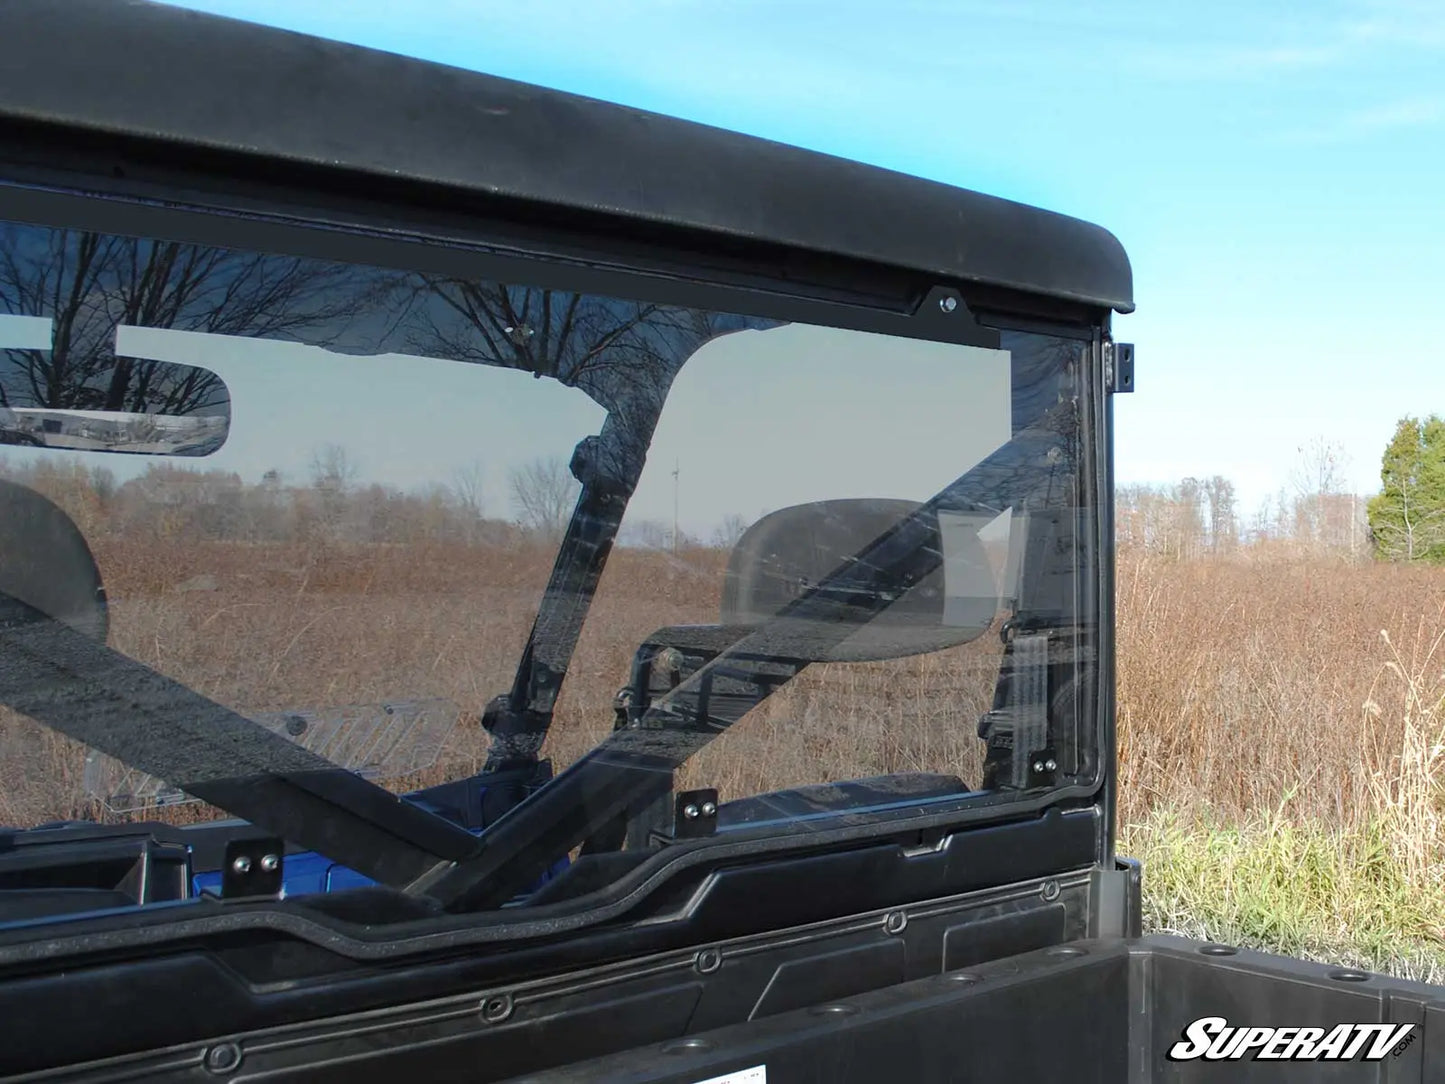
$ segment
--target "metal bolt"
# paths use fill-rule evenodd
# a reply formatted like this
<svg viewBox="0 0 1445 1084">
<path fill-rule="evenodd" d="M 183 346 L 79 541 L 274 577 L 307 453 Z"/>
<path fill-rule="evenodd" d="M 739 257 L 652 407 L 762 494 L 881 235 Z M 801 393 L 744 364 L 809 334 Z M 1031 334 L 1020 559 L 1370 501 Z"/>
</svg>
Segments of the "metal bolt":
<svg viewBox="0 0 1445 1084">
<path fill-rule="evenodd" d="M 1057 761 L 1050 759 L 1045 762 L 1044 768 L 1051 772 L 1057 770 Z"/>
<path fill-rule="evenodd" d="M 514 1005 L 513 1000 L 510 995 L 503 994 L 485 998 L 480 1011 L 485 1021 L 492 1023 L 499 1023 L 509 1018 L 512 1013 Z"/>
<path fill-rule="evenodd" d="M 683 812 L 684 817 L 688 819 L 696 819 L 700 816 L 700 811 L 697 805 L 693 804 L 689 804 L 684 807 Z"/>
<path fill-rule="evenodd" d="M 946 296 L 940 299 L 940 307 L 943 312 L 947 313 L 951 313 L 956 310 L 958 303 L 957 298 L 950 296 Z"/>
<path fill-rule="evenodd" d="M 1046 902 L 1051 902 L 1059 897 L 1060 893 L 1060 886 L 1057 880 L 1051 880 L 1044 881 L 1041 887 L 1041 896 Z"/>
<path fill-rule="evenodd" d="M 1034 761 L 1032 767 L 1035 773 L 1043 773 L 1045 766 L 1043 761 Z"/>
<path fill-rule="evenodd" d="M 234 1043 L 222 1043 L 208 1049 L 205 1056 L 205 1067 L 213 1073 L 228 1073 L 237 1068 L 241 1060 L 240 1048 Z"/>
<path fill-rule="evenodd" d="M 705 801 L 701 806 L 701 812 L 703 816 L 710 817 L 717 813 L 717 808 L 716 803 L 709 801 Z"/>
<path fill-rule="evenodd" d="M 698 951 L 694 963 L 695 968 L 699 973 L 706 974 L 716 971 L 721 965 L 722 960 L 720 951 L 714 948 L 709 948 Z"/>
<path fill-rule="evenodd" d="M 262 857 L 260 863 L 261 868 L 264 872 L 271 873 L 276 871 L 280 864 L 280 860 L 278 856 L 273 854 L 267 854 Z"/>
<path fill-rule="evenodd" d="M 884 928 L 886 933 L 893 934 L 897 934 L 903 932 L 907 925 L 907 916 L 905 912 L 901 911 L 887 913 L 884 920 Z"/>
<path fill-rule="evenodd" d="M 249 873 L 252 865 L 251 860 L 248 856 L 242 855 L 235 858 L 232 863 L 232 868 L 235 873 L 242 875 Z"/>
</svg>

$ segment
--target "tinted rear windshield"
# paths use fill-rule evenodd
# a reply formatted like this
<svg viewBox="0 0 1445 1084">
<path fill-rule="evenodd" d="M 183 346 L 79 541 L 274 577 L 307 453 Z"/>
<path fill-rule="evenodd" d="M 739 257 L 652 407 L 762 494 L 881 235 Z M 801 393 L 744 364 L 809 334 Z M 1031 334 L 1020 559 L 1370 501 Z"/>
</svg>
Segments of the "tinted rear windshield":
<svg viewBox="0 0 1445 1084">
<path fill-rule="evenodd" d="M 583 898 L 652 858 L 722 840 L 769 839 L 1003 802 L 1095 780 L 1097 642 L 1083 428 L 1086 342 L 1009 330 L 990 348 L 553 289 L 38 225 L 0 223 L 0 607 L 0 760 L 7 777 L 0 816 L 28 862 L 0 879 L 29 893 L 10 917 L 29 919 L 223 894 L 236 860 L 214 841 L 243 821 L 282 841 L 280 893 L 305 898 L 378 884 L 461 911 L 533 906 Z M 124 860 L 77 875 L 60 844 L 80 837 L 189 851 L 165 896 L 137 888 Z M 97 893 L 82 900 L 35 891 L 59 886 Z"/>
</svg>

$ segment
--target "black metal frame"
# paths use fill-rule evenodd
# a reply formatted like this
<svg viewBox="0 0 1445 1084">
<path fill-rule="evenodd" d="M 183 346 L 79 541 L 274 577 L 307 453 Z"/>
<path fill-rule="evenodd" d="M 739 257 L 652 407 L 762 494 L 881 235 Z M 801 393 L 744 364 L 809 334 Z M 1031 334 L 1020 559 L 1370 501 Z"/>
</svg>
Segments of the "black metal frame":
<svg viewBox="0 0 1445 1084">
<path fill-rule="evenodd" d="M 180 202 L 194 193 L 185 176 L 172 180 L 177 195 L 168 207 L 137 200 L 123 181 L 90 175 L 83 190 L 59 191 L 60 183 L 76 184 L 82 179 L 67 171 L 53 174 L 47 187 L 0 185 L 0 217 L 51 225 L 77 225 L 109 232 L 253 249 L 263 240 L 265 250 L 399 268 L 436 270 L 573 290 L 579 287 L 577 268 L 537 255 L 460 249 L 412 230 L 406 239 L 369 233 L 364 222 L 333 214 L 321 225 L 294 221 L 281 194 L 273 198 L 265 214 L 230 205 L 215 195 L 197 208 Z M 759 267 L 749 289 L 653 276 L 645 266 L 640 273 L 613 268 L 584 271 L 587 287 L 599 293 L 781 319 L 973 345 L 997 346 L 997 332 L 1016 323 L 1000 313 L 983 313 L 976 324 L 967 307 L 968 287 L 954 284 L 936 285 L 913 316 L 765 292 L 771 268 Z M 447 940 L 464 941 L 524 938 L 580 926 L 628 910 L 667 869 L 679 870 L 720 857 L 697 852 L 697 845 L 679 844 L 643 863 L 597 899 L 598 906 L 562 905 L 568 914 L 489 914 L 486 928 L 453 929 Z M 930 830 L 1041 810 L 1053 804 L 1095 800 L 1097 786 L 1072 786 L 1024 800 L 1005 794 L 944 803 L 903 823 L 856 824 L 808 833 L 808 846 L 844 843 L 900 831 Z M 1099 335 L 1107 313 L 1094 309 L 1094 331 L 1075 322 L 1081 314 L 1069 304 L 1060 305 L 1066 323 L 1053 326 L 1038 319 L 1036 302 L 1022 329 L 1092 340 L 1085 412 L 1107 403 Z M 757 854 L 796 849 L 797 842 L 782 838 L 709 844 L 725 852 Z M 124 941 L 124 927 L 147 928 L 176 916 L 134 916 L 113 933 Z M 964 302 L 948 312 L 936 302 L 943 296 L 961 296 Z M 439 853 L 435 877 L 460 856 Z M 189 919 L 179 924 L 194 933 L 207 920 Z M 0 932 L 0 961 L 5 958 L 5 943 L 16 935 Z M 1113 747 L 1100 747 L 1103 765 L 1110 762 Z M 227 916 L 227 924 L 246 921 L 237 913 Z M 1095 432 L 1094 442 L 1108 444 L 1105 434 Z M 1095 501 L 1106 491 L 1095 488 Z"/>
</svg>

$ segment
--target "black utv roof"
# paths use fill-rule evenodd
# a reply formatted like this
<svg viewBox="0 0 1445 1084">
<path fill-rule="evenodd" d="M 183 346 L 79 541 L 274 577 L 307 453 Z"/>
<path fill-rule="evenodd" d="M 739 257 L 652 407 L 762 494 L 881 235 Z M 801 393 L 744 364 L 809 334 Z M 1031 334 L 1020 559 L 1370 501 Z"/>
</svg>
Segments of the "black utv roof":
<svg viewBox="0 0 1445 1084">
<path fill-rule="evenodd" d="M 6 0 L 0 18 L 0 144 L 6 127 L 42 125 L 154 145 L 185 144 L 276 163 L 447 189 L 653 227 L 700 231 L 913 271 L 946 279 L 1000 286 L 1127 312 L 1133 309 L 1130 263 L 1117 239 L 1100 227 L 1028 206 L 781 144 L 438 64 L 156 4 L 121 0 Z"/>
</svg>

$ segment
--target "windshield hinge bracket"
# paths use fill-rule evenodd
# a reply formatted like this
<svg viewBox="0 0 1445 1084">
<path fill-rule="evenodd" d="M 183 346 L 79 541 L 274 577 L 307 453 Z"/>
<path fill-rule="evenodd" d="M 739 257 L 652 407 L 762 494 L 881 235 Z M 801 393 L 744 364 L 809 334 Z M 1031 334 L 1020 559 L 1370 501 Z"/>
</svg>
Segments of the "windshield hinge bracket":
<svg viewBox="0 0 1445 1084">
<path fill-rule="evenodd" d="M 1135 349 L 1133 343 L 1120 343 L 1106 342 L 1103 347 L 1105 387 L 1110 394 L 1132 393 L 1134 389 Z"/>
<path fill-rule="evenodd" d="M 223 900 L 266 898 L 277 898 L 283 886 L 285 842 L 275 836 L 231 840 L 226 847 L 222 873 L 221 896 Z"/>
<path fill-rule="evenodd" d="M 716 829 L 718 808 L 718 792 L 714 787 L 679 792 L 675 799 L 673 836 L 675 840 L 698 838 L 714 835 Z"/>
</svg>

